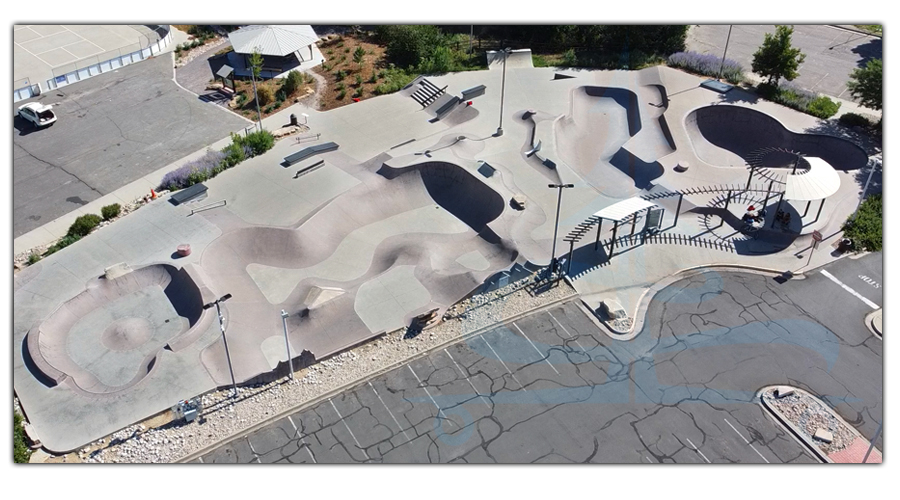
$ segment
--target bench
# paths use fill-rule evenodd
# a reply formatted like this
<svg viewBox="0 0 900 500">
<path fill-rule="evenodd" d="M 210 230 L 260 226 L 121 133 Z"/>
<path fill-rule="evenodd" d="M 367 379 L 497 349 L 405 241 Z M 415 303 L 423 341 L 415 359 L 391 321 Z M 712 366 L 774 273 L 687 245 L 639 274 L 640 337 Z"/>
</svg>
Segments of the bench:
<svg viewBox="0 0 900 500">
<path fill-rule="evenodd" d="M 456 106 L 460 101 L 459 97 L 453 96 L 453 97 L 436 110 L 436 114 L 439 118 Z"/>
<path fill-rule="evenodd" d="M 204 184 L 198 183 L 182 190 L 177 191 L 169 196 L 169 202 L 176 206 L 196 198 L 205 193 L 208 189 Z"/>
<path fill-rule="evenodd" d="M 467 101 L 471 99 L 485 94 L 486 89 L 485 85 L 479 85 L 471 88 L 466 89 L 461 92 L 463 101 Z"/>
<path fill-rule="evenodd" d="M 323 153 L 338 150 L 339 145 L 333 142 L 330 142 L 308 147 L 285 157 L 282 164 L 285 167 L 289 167 L 312 156 Z"/>
</svg>

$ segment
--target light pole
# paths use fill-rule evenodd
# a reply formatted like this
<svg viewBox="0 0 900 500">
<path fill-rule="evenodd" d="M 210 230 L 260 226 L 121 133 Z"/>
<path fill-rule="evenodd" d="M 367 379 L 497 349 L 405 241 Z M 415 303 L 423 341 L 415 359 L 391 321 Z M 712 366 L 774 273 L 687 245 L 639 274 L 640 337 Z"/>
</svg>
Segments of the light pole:
<svg viewBox="0 0 900 500">
<path fill-rule="evenodd" d="M 722 60 L 718 74 L 717 81 L 721 81 L 721 75 L 723 70 L 728 47 L 730 40 L 730 36 L 732 31 L 733 25 L 729 25 L 729 30 L 726 42 Z"/>
<path fill-rule="evenodd" d="M 286 324 L 286 320 L 288 317 L 290 315 L 283 310 L 281 310 L 281 317 L 283 321 L 283 325 L 285 341 L 288 361 L 290 373 L 290 379 L 293 380 L 294 378 L 294 371 L 292 362 L 291 349 L 287 329 Z"/>
<path fill-rule="evenodd" d="M 508 56 L 511 51 L 511 48 L 506 48 L 502 50 L 503 54 L 504 54 L 503 59 L 502 82 L 501 87 L 501 97 L 500 110 L 499 125 L 497 130 L 494 137 L 499 137 L 503 135 L 502 123 L 503 119 L 503 108 L 505 96 L 505 79 L 507 60 Z"/>
<path fill-rule="evenodd" d="M 236 397 L 238 393 L 235 379 L 226 337 L 224 323 L 224 319 L 220 307 L 220 303 L 232 298 L 232 294 L 227 294 L 214 301 L 203 305 L 203 309 L 205 310 L 215 306 L 217 313 L 226 353 L 227 360 L 232 382 L 233 389 L 233 393 L 232 397 Z"/>
<path fill-rule="evenodd" d="M 864 189 L 861 194 L 856 208 L 854 212 L 850 218 L 851 221 L 855 220 L 858 210 L 862 203 L 864 199 L 871 181 L 877 163 L 881 162 L 876 158 L 870 159 L 871 165 L 870 171 Z"/>
<path fill-rule="evenodd" d="M 574 184 L 549 184 L 548 187 L 558 189 L 558 199 L 555 223 L 550 265 L 551 275 L 556 266 L 556 260 L 555 253 L 557 241 L 561 201 L 563 189 L 568 188 L 574 188 Z"/>
</svg>

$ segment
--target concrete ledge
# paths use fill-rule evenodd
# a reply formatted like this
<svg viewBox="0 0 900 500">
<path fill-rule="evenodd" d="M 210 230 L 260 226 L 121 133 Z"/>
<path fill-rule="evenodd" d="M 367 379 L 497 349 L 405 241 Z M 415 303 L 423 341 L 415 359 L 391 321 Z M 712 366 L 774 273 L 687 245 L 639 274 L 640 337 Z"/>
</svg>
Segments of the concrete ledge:
<svg viewBox="0 0 900 500">
<path fill-rule="evenodd" d="M 763 396 L 767 392 L 771 389 L 779 386 L 768 386 L 759 390 L 756 395 L 764 409 L 778 422 L 788 429 L 796 440 L 802 445 L 810 451 L 823 463 L 834 463 L 831 459 L 819 449 L 817 445 L 810 440 L 806 438 L 804 433 L 788 420 L 777 410 L 768 404 Z M 799 389 L 791 387 L 791 389 L 809 395 L 808 393 Z"/>
<path fill-rule="evenodd" d="M 882 327 L 882 319 L 883 309 L 879 309 L 867 315 L 865 319 L 865 324 L 868 329 L 879 338 L 883 338 Z"/>
</svg>

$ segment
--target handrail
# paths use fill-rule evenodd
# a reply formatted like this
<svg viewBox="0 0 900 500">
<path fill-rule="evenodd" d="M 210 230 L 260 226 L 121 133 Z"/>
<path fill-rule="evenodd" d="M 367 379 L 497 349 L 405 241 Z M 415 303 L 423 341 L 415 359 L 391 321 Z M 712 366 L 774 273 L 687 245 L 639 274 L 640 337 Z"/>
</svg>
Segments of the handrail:
<svg viewBox="0 0 900 500">
<path fill-rule="evenodd" d="M 214 208 L 218 208 L 218 207 L 227 205 L 227 200 L 223 200 L 216 202 L 191 210 L 190 216 L 196 213 Z M 217 204 L 221 203 L 221 205 Z"/>
</svg>

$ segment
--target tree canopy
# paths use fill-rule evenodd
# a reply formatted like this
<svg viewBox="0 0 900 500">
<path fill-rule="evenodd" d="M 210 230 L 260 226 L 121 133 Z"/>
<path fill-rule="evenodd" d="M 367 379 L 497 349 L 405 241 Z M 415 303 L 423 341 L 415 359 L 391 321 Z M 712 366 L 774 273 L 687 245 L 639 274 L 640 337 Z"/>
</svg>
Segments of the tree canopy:
<svg viewBox="0 0 900 500">
<path fill-rule="evenodd" d="M 851 79 L 848 83 L 848 87 L 852 95 L 860 100 L 861 104 L 869 108 L 878 110 L 882 110 L 882 99 L 883 95 L 882 90 L 882 59 L 874 59 L 867 62 L 865 67 L 854 70 L 851 75 Z"/>
<path fill-rule="evenodd" d="M 774 85 L 782 78 L 791 81 L 799 75 L 798 71 L 799 65 L 804 62 L 805 56 L 800 49 L 792 47 L 791 42 L 793 27 L 778 25 L 774 34 L 766 33 L 764 42 L 754 54 L 752 64 L 752 71 L 767 78 L 769 84 Z"/>
</svg>

